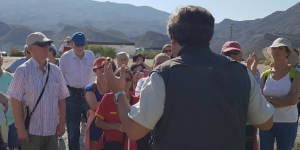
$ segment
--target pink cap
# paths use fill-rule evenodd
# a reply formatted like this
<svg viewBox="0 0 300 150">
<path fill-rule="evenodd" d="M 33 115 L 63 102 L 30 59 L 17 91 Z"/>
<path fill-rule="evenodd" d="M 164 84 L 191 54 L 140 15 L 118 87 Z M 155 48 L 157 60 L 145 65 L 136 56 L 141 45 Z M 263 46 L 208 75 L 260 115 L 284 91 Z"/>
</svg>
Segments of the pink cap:
<svg viewBox="0 0 300 150">
<path fill-rule="evenodd" d="M 222 52 L 226 52 L 235 50 L 240 51 L 241 51 L 241 49 L 240 44 L 236 41 L 229 41 L 225 43 L 222 48 Z"/>
</svg>

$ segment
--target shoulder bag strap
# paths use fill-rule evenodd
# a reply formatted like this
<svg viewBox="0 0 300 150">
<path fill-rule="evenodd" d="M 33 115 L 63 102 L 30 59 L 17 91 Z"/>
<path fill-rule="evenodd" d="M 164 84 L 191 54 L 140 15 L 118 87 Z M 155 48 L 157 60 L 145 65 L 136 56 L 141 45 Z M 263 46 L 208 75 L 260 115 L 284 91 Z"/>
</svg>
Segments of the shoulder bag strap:
<svg viewBox="0 0 300 150">
<path fill-rule="evenodd" d="M 42 97 L 43 94 L 49 78 L 50 67 L 50 63 L 48 63 L 48 72 L 45 84 L 42 90 L 42 92 L 41 92 L 39 97 L 30 115 L 31 116 L 35 110 Z"/>
</svg>

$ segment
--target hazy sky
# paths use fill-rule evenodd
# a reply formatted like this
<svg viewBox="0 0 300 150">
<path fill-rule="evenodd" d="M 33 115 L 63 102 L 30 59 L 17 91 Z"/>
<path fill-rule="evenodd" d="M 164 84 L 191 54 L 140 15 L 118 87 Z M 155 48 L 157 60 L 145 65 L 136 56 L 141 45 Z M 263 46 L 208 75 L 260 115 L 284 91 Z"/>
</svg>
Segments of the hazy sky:
<svg viewBox="0 0 300 150">
<path fill-rule="evenodd" d="M 215 18 L 216 22 L 217 23 L 221 21 L 226 18 L 234 20 L 252 20 L 258 18 L 262 18 L 276 11 L 283 11 L 291 7 L 299 2 L 299 0 L 108 0 L 111 2 L 121 3 L 125 3 L 134 5 L 139 6 L 148 6 L 164 11 L 171 13 L 176 12 L 176 7 L 184 5 L 197 5 L 203 7 L 207 9 L 212 13 Z M 101 0 L 96 0 L 99 1 Z"/>
</svg>

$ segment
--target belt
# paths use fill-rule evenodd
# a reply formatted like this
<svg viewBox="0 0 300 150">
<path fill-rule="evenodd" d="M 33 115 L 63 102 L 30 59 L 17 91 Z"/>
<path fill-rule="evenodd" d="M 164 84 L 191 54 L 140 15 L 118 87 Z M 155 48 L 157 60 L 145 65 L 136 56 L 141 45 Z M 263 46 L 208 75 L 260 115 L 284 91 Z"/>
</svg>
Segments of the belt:
<svg viewBox="0 0 300 150">
<path fill-rule="evenodd" d="M 84 90 L 84 88 L 75 88 L 68 85 L 67 86 L 68 88 L 73 91 L 79 92 L 83 92 Z"/>
</svg>

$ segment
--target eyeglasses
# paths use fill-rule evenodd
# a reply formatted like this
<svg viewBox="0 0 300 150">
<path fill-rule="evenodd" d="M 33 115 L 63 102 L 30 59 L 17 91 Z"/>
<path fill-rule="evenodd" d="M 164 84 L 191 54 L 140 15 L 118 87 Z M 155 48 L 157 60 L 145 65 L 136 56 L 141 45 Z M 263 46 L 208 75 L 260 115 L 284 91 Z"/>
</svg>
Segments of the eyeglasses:
<svg viewBox="0 0 300 150">
<path fill-rule="evenodd" d="M 133 75 L 140 74 L 144 74 L 145 69 L 142 69 L 138 71 L 133 71 Z"/>
<path fill-rule="evenodd" d="M 128 82 L 132 81 L 132 78 L 126 78 L 126 82 Z"/>
<path fill-rule="evenodd" d="M 36 42 L 31 45 L 36 45 L 40 47 L 43 47 L 50 46 L 52 42 Z"/>
<path fill-rule="evenodd" d="M 30 51 L 27 50 L 26 52 L 27 54 L 31 54 Z"/>
<path fill-rule="evenodd" d="M 171 52 L 171 50 L 164 50 L 164 54 L 165 53 Z"/>
<path fill-rule="evenodd" d="M 78 44 L 80 45 L 75 45 L 78 46 L 86 46 L 83 44 Z"/>
<path fill-rule="evenodd" d="M 240 51 L 228 51 L 230 52 L 226 52 L 222 53 L 226 56 L 237 55 L 241 54 L 240 53 Z"/>
<path fill-rule="evenodd" d="M 67 41 L 67 43 L 71 43 L 71 41 Z"/>
</svg>

